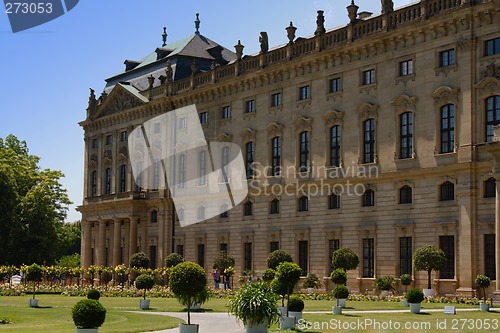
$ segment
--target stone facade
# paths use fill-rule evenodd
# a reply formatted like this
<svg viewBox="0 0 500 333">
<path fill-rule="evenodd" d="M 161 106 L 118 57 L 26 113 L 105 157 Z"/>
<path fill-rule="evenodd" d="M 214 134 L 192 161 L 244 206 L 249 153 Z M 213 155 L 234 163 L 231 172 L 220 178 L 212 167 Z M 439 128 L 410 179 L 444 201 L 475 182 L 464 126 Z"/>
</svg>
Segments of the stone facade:
<svg viewBox="0 0 500 333">
<path fill-rule="evenodd" d="M 416 286 L 425 287 L 427 273 L 413 271 L 411 255 L 417 247 L 427 243 L 443 248 L 448 258 L 446 269 L 433 275 L 434 287 L 442 294 L 473 294 L 476 274 L 500 275 L 500 215 L 495 215 L 495 187 L 493 127 L 500 118 L 500 20 L 498 0 L 423 0 L 395 11 L 387 3 L 383 14 L 359 18 L 357 5 L 348 6 L 351 23 L 338 29 L 325 31 L 323 13 L 318 11 L 318 26 L 313 37 L 296 39 L 293 23 L 286 29 L 290 43 L 277 49 L 264 46 L 258 54 L 243 57 L 242 45 L 238 42 L 235 54 L 227 52 L 226 61 L 213 60 L 210 68 L 196 66 L 209 61 L 202 55 L 193 56 L 192 72 L 181 77 L 172 75 L 172 63 L 181 66 L 180 58 L 169 57 L 168 45 L 159 49 L 156 62 L 151 65 L 149 87 L 142 89 L 111 78 L 102 96 L 96 99 L 92 90 L 86 119 L 80 123 L 85 132 L 85 200 L 79 208 L 82 214 L 82 266 L 126 263 L 134 252 L 142 251 L 154 258 L 154 265 L 160 266 L 166 255 L 174 251 L 210 270 L 213 259 L 222 248 L 235 258 L 237 275 L 249 268 L 260 273 L 265 267 L 265 259 L 272 249 L 279 248 L 289 252 L 304 270 L 329 277 L 331 250 L 339 246 L 352 248 L 360 257 L 360 268 L 349 273 L 349 285 L 355 290 L 371 290 L 374 279 L 385 275 L 398 276 L 405 271 L 414 274 Z M 127 148 L 127 134 L 146 121 L 158 115 L 193 103 L 206 120 L 202 125 L 209 141 L 228 141 L 240 145 L 245 158 L 247 142 L 254 142 L 253 160 L 258 162 L 248 199 L 224 215 L 182 229 L 176 219 L 168 190 L 141 190 L 134 184 Z M 280 175 L 272 175 L 273 161 L 283 168 Z M 273 147 L 279 137 L 279 161 Z M 117 76 L 127 82 L 127 71 Z"/>
</svg>

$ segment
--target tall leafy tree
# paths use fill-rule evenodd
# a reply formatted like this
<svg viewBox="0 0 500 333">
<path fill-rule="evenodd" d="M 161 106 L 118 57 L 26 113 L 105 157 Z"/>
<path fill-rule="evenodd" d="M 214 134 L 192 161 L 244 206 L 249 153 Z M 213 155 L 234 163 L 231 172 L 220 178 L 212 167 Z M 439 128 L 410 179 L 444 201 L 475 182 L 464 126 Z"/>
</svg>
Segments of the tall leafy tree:
<svg viewBox="0 0 500 333">
<path fill-rule="evenodd" d="M 38 165 L 41 158 L 29 154 L 29 150 L 25 141 L 21 141 L 13 135 L 9 135 L 4 139 L 0 138 L 0 231 L 0 243 L 3 247 L 0 259 L 0 264 L 45 263 L 53 263 L 57 256 L 57 231 L 63 223 L 67 213 L 68 205 L 71 203 L 67 195 L 67 191 L 61 185 L 60 178 L 64 176 L 61 172 L 48 169 L 42 170 Z"/>
</svg>

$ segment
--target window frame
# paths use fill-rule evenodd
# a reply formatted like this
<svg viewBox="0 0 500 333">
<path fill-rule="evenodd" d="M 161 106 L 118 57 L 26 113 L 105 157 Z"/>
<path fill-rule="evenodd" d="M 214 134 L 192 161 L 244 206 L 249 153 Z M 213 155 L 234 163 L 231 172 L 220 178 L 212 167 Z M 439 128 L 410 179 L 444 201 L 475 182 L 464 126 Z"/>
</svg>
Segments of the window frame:
<svg viewBox="0 0 500 333">
<path fill-rule="evenodd" d="M 281 149 L 282 145 L 281 140 L 281 136 L 276 136 L 272 138 L 271 139 L 271 176 L 280 176 L 281 174 Z"/>
<path fill-rule="evenodd" d="M 375 163 L 375 155 L 376 133 L 376 123 L 374 118 L 369 118 L 365 120 L 364 119 L 363 123 L 363 164 L 371 163 Z"/>
<path fill-rule="evenodd" d="M 309 100 L 311 97 L 311 91 L 310 84 L 306 84 L 308 85 L 301 86 L 300 85 L 299 90 L 298 94 L 299 96 L 298 100 L 300 101 Z"/>
<path fill-rule="evenodd" d="M 500 54 L 500 37 L 497 37 L 492 39 L 486 40 L 484 42 L 484 55 L 485 57 L 492 56 L 498 54 Z M 491 54 L 489 49 L 489 47 L 490 49 L 489 44 L 491 44 Z"/>
<path fill-rule="evenodd" d="M 303 195 L 299 197 L 297 203 L 297 211 L 300 212 L 308 212 L 309 210 L 309 198 L 305 195 Z"/>
<path fill-rule="evenodd" d="M 413 59 L 408 59 L 399 62 L 399 76 L 402 77 L 410 76 L 414 74 L 414 68 Z"/>
<path fill-rule="evenodd" d="M 362 276 L 364 278 L 373 278 L 375 270 L 375 245 L 374 238 L 363 238 L 362 241 L 363 254 L 362 259 L 363 257 Z"/>
<path fill-rule="evenodd" d="M 329 132 L 330 144 L 330 167 L 340 167 L 341 163 L 341 148 L 342 144 L 341 140 L 342 130 L 340 125 L 335 125 L 330 128 Z"/>
<path fill-rule="evenodd" d="M 245 101 L 245 106 L 244 113 L 247 114 L 251 114 L 255 113 L 255 99 L 253 98 Z"/>
<path fill-rule="evenodd" d="M 362 71 L 362 84 L 363 86 L 375 84 L 376 82 L 376 70 L 375 68 L 372 68 Z"/>
<path fill-rule="evenodd" d="M 413 158 L 413 112 L 409 111 L 405 111 L 399 115 L 399 159 L 406 159 Z"/>
<path fill-rule="evenodd" d="M 199 114 L 200 122 L 201 125 L 207 125 L 208 123 L 208 112 L 206 111 L 204 112 L 202 112 Z"/>
<path fill-rule="evenodd" d="M 492 142 L 494 137 L 494 132 L 493 127 L 500 124 L 500 95 L 493 95 L 488 97 L 484 100 L 485 114 L 485 142 Z M 491 115 L 491 121 L 489 119 Z"/>
<path fill-rule="evenodd" d="M 412 187 L 408 185 L 403 185 L 399 190 L 399 204 L 412 204 L 413 202 L 413 189 Z"/>
<path fill-rule="evenodd" d="M 456 185 L 452 182 L 450 181 L 446 181 L 441 184 L 440 183 L 439 192 L 439 201 L 443 202 L 450 201 L 454 201 L 455 199 L 455 191 L 454 186 Z"/>
<path fill-rule="evenodd" d="M 298 171 L 301 172 L 307 172 L 309 171 L 310 163 L 309 159 L 310 157 L 310 130 L 306 130 L 299 133 L 299 162 L 298 166 L 299 166 Z"/>
<path fill-rule="evenodd" d="M 222 107 L 221 119 L 227 119 L 231 118 L 231 106 L 229 105 L 227 105 Z"/>
<path fill-rule="evenodd" d="M 439 51 L 439 67 L 442 68 L 448 67 L 456 65 L 456 53 L 454 48 L 450 48 L 445 50 Z"/>
<path fill-rule="evenodd" d="M 454 153 L 455 149 L 455 137 L 456 139 L 455 130 L 455 104 L 451 103 L 448 103 L 440 107 L 440 135 L 439 139 L 440 145 L 440 153 L 443 154 L 450 153 Z"/>
</svg>

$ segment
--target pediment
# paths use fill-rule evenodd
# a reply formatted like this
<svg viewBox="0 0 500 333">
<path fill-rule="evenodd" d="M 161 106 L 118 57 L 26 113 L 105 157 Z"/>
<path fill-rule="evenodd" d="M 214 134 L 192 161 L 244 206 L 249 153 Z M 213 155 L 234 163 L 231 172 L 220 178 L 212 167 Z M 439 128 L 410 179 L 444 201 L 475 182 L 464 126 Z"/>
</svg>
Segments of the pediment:
<svg viewBox="0 0 500 333">
<path fill-rule="evenodd" d="M 142 96 L 136 88 L 129 86 L 125 86 L 121 84 L 117 84 L 112 90 L 107 97 L 99 107 L 97 111 L 92 118 L 95 119 L 107 116 L 113 114 L 121 112 L 146 104 L 148 101 L 147 97 Z"/>
</svg>

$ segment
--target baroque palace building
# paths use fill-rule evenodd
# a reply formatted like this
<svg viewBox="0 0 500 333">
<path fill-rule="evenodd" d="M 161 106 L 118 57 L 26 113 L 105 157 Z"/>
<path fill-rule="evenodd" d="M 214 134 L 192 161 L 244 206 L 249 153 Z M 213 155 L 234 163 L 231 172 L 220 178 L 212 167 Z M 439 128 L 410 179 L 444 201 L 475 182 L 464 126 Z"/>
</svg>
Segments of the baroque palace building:
<svg viewBox="0 0 500 333">
<path fill-rule="evenodd" d="M 353 1 L 347 8 L 350 24 L 326 31 L 324 13 L 318 10 L 316 31 L 310 38 L 296 37 L 293 23 L 284 28 L 290 43 L 270 49 L 265 31 L 260 34 L 261 50 L 257 54 L 243 55 L 243 45 L 238 41 L 233 52 L 199 33 L 199 19 L 195 20 L 196 32 L 182 41 L 167 44 L 165 31 L 163 45 L 140 61 L 126 60 L 124 71 L 106 80 L 106 86 L 99 98 L 91 91 L 86 117 L 80 124 L 85 132 L 84 202 L 78 209 L 82 214 L 82 266 L 126 264 L 131 255 L 141 250 L 150 256 L 152 267 L 159 267 L 168 253 L 177 252 L 209 270 L 218 251 L 226 251 L 236 259 L 236 275 L 265 269 L 267 255 L 276 248 L 288 251 L 304 271 L 326 277 L 330 275 L 332 250 L 349 246 L 360 256 L 360 267 L 348 274 L 352 290 L 371 290 L 374 278 L 412 273 L 418 287 L 426 286 L 427 272 L 415 272 L 411 257 L 416 248 L 427 243 L 443 249 L 447 258 L 446 267 L 433 275 L 433 286 L 441 293 L 474 294 L 476 274 L 484 274 L 495 280 L 500 274 L 500 195 L 495 184 L 500 176 L 500 142 L 495 141 L 494 127 L 500 120 L 500 0 L 422 0 L 394 11 L 392 1 L 382 1 L 382 13 L 359 12 Z M 146 153 L 127 149 L 128 137 L 133 130 L 152 118 L 195 103 L 206 140 L 238 144 L 247 167 L 249 192 L 245 200 L 231 210 L 199 223 L 181 227 L 169 190 L 158 185 L 159 169 L 155 165 L 143 171 L 143 176 L 157 185 L 146 188 L 132 175 L 131 154 Z M 188 161 L 179 159 L 173 167 L 180 178 Z M 500 292 L 500 284 L 493 283 L 491 291 Z"/>
</svg>

